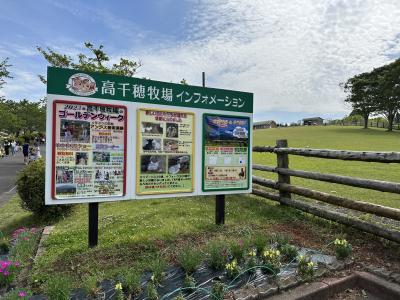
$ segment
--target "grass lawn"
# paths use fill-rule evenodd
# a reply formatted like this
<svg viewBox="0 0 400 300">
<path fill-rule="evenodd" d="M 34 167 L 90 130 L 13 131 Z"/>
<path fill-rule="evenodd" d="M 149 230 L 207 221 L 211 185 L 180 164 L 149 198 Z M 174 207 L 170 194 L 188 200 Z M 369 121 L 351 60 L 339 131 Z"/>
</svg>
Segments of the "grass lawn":
<svg viewBox="0 0 400 300">
<path fill-rule="evenodd" d="M 374 251 L 386 252 L 387 243 L 382 243 L 377 239 L 369 239 L 367 235 L 332 222 L 322 220 L 268 200 L 251 195 L 227 195 L 226 210 L 226 226 L 214 226 L 215 204 L 214 197 L 200 197 L 142 200 L 99 204 L 99 246 L 94 249 L 87 249 L 88 219 L 88 205 L 77 205 L 71 215 L 57 222 L 54 230 L 45 243 L 46 253 L 35 262 L 29 276 L 31 285 L 38 288 L 49 278 L 57 274 L 71 277 L 75 286 L 79 286 L 87 275 L 96 276 L 100 278 L 112 278 L 121 268 L 132 267 L 142 271 L 147 269 L 155 258 L 160 257 L 170 264 L 176 263 L 176 256 L 186 247 L 203 249 L 207 242 L 214 239 L 224 239 L 228 240 L 252 238 L 273 233 L 287 233 L 293 238 L 295 244 L 315 248 L 321 248 L 328 244 L 338 234 L 347 233 L 356 250 L 368 246 Z M 304 147 L 361 150 L 400 150 L 400 132 L 388 133 L 376 129 L 366 130 L 349 127 L 300 127 L 259 130 L 255 131 L 255 145 L 274 145 L 277 139 L 288 139 L 289 146 Z M 346 162 L 290 156 L 290 164 L 292 168 L 394 181 L 399 181 L 399 166 L 373 163 Z M 371 202 L 399 207 L 399 196 L 292 178 L 295 184 Z M 0 229 L 8 233 L 20 226 L 38 226 L 30 213 L 25 212 L 18 206 L 18 197 L 14 198 L 0 209 Z M 254 153 L 254 162 L 274 166 L 276 162 L 276 155 L 270 154 Z M 256 172 L 265 176 L 274 174 Z"/>
<path fill-rule="evenodd" d="M 400 131 L 388 132 L 382 129 L 363 129 L 359 127 L 327 126 L 316 126 L 312 127 L 287 127 L 272 129 L 254 130 L 254 145 L 261 146 L 274 146 L 277 139 L 287 139 L 289 147 L 307 147 L 321 149 L 355 150 L 364 151 L 400 151 Z M 289 168 L 343 175 L 396 182 L 400 182 L 400 164 L 391 164 L 333 160 L 313 158 L 289 155 Z M 400 195 L 380 192 L 364 189 L 292 177 L 291 182 L 293 184 L 354 199 L 393 207 L 400 208 Z M 276 155 L 267 153 L 254 153 L 253 158 L 254 163 L 272 166 L 276 166 Z M 254 174 L 273 179 L 277 178 L 277 174 L 257 171 Z"/>
<path fill-rule="evenodd" d="M 94 249 L 88 249 L 87 244 L 88 227 L 87 222 L 88 205 L 77 205 L 72 214 L 57 223 L 55 229 L 46 241 L 46 253 L 35 262 L 29 276 L 32 287 L 38 287 L 49 278 L 57 274 L 70 277 L 75 286 L 79 286 L 88 275 L 103 278 L 113 278 L 122 268 L 131 267 L 140 271 L 148 270 L 154 260 L 160 257 L 169 264 L 176 264 L 176 256 L 186 247 L 203 249 L 210 240 L 221 239 L 229 241 L 241 239 L 251 239 L 257 236 L 286 232 L 294 238 L 297 245 L 319 248 L 329 243 L 335 235 L 343 232 L 344 227 L 328 222 L 323 222 L 323 227 L 318 219 L 304 214 L 298 211 L 252 195 L 227 196 L 226 209 L 226 226 L 214 226 L 215 201 L 213 197 L 199 197 L 132 201 L 100 204 L 99 215 L 99 246 Z M 26 214 L 17 206 L 18 198 L 14 197 L 5 208 L 13 207 L 15 216 Z M 0 230 L 9 229 L 15 224 L 2 221 Z M 291 235 L 289 228 L 294 225 L 299 234 Z M 29 216 L 19 220 L 30 226 Z M 0 219 L 2 219 L 4 211 L 0 211 Z"/>
</svg>

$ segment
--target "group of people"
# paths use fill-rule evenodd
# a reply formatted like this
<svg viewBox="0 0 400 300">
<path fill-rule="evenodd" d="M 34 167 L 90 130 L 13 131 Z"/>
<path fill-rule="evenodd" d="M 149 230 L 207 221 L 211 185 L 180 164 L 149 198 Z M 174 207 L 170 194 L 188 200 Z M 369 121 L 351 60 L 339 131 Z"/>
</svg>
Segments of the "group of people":
<svg viewBox="0 0 400 300">
<path fill-rule="evenodd" d="M 13 156 L 20 150 L 20 146 L 15 140 L 9 141 L 10 140 L 6 140 L 4 141 L 3 150 L 3 155 L 1 156 L 7 156 L 11 155 Z"/>
<path fill-rule="evenodd" d="M 30 141 L 26 140 L 24 144 L 22 145 L 14 140 L 5 140 L 3 144 L 3 147 L 0 148 L 0 156 L 1 158 L 11 156 L 15 156 L 17 152 L 22 151 L 24 158 L 24 163 L 27 164 L 31 161 L 33 161 L 41 157 L 39 142 L 35 140 L 32 144 Z"/>
</svg>

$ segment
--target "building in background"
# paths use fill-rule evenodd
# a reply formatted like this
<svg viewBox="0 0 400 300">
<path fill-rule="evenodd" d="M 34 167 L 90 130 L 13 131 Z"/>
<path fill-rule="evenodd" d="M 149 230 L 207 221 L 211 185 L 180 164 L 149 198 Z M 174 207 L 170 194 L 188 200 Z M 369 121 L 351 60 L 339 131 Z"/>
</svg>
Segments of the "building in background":
<svg viewBox="0 0 400 300">
<path fill-rule="evenodd" d="M 275 121 L 271 120 L 266 120 L 268 121 L 264 121 L 254 122 L 253 125 L 253 129 L 262 129 L 271 128 L 275 128 L 277 127 L 277 123 Z"/>
<path fill-rule="evenodd" d="M 325 121 L 320 117 L 313 117 L 311 118 L 305 118 L 302 120 L 303 125 L 308 125 L 306 126 L 315 125 L 323 125 L 323 121 Z"/>
</svg>

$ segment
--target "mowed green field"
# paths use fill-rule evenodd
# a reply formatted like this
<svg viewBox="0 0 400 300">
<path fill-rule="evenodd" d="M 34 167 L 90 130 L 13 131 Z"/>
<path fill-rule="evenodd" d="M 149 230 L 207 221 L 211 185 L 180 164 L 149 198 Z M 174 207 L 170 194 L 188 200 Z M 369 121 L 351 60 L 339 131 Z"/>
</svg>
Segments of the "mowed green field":
<svg viewBox="0 0 400 300">
<path fill-rule="evenodd" d="M 365 130 L 360 127 L 328 126 L 312 126 L 308 127 L 286 127 L 271 129 L 255 130 L 253 146 L 274 146 L 277 139 L 287 139 L 289 147 L 307 147 L 319 149 L 355 150 L 362 151 L 400 151 L 400 131 L 388 132 L 384 130 L 375 128 Z M 394 182 L 400 182 L 400 164 L 388 164 L 312 158 L 290 155 L 289 160 L 290 169 L 296 169 L 327 173 Z M 357 188 L 293 177 L 290 183 L 350 198 L 393 207 L 400 208 L 400 195 L 375 191 L 366 189 Z M 276 155 L 268 153 L 253 153 L 253 163 L 272 166 L 276 166 Z M 255 175 L 276 179 L 276 174 L 266 172 L 254 171 Z"/>
<path fill-rule="evenodd" d="M 345 228 L 329 223 L 323 223 L 299 211 L 253 195 L 228 195 L 226 203 L 226 225 L 222 227 L 214 225 L 215 197 L 198 197 L 125 201 L 114 203 L 101 203 L 99 210 L 99 246 L 93 249 L 87 249 L 88 215 L 88 208 L 86 204 L 76 205 L 72 214 L 56 222 L 54 230 L 44 244 L 46 251 L 33 265 L 28 276 L 30 284 L 37 287 L 56 274 L 70 277 L 75 287 L 79 287 L 88 274 L 100 279 L 113 277 L 122 268 L 131 267 L 141 271 L 148 270 L 155 257 L 161 257 L 171 264 L 176 262 L 176 257 L 184 247 L 197 248 L 204 252 L 206 242 L 222 238 L 228 244 L 233 240 L 245 239 L 273 233 L 279 234 L 288 233 L 293 237 L 302 233 L 301 244 L 308 247 L 324 247 L 339 234 L 343 234 Z M 289 146 L 302 147 L 360 150 L 400 151 L 400 132 L 389 133 L 378 129 L 365 130 L 353 127 L 300 127 L 258 130 L 254 134 L 254 145 L 274 145 L 277 139 L 288 139 Z M 290 156 L 290 168 L 400 182 L 400 165 L 338 161 Z M 396 195 L 308 180 L 293 177 L 294 184 L 360 200 L 396 207 L 400 207 L 400 196 Z M 31 213 L 23 211 L 20 207 L 17 196 L 0 208 L 0 229 L 7 235 L 20 226 L 41 226 Z M 276 166 L 276 155 L 267 153 L 254 153 L 254 163 Z M 275 174 L 263 172 L 254 172 L 259 175 L 275 178 Z M 357 242 L 357 236 L 351 231 L 351 242 Z"/>
</svg>

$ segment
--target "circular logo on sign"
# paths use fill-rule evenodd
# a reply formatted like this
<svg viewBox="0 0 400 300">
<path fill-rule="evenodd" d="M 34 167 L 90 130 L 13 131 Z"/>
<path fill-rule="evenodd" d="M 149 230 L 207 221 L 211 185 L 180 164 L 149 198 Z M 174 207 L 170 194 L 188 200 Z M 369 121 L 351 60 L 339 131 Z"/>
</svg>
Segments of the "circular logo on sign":
<svg viewBox="0 0 400 300">
<path fill-rule="evenodd" d="M 98 88 L 96 87 L 96 83 L 94 79 L 90 76 L 86 74 L 82 73 L 78 73 L 73 75 L 69 78 L 68 83 L 66 87 L 70 92 L 76 95 L 83 96 L 88 96 L 92 95 L 97 92 Z"/>
</svg>

